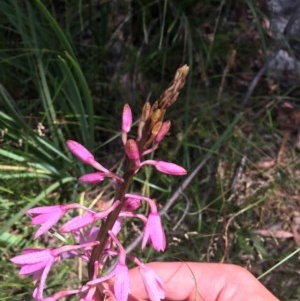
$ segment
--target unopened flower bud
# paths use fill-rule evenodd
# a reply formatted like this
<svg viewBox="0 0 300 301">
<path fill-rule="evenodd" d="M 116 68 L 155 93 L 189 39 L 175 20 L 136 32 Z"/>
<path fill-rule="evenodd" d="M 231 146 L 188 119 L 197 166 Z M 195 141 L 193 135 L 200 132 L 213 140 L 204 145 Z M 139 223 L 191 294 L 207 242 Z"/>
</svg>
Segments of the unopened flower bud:
<svg viewBox="0 0 300 301">
<path fill-rule="evenodd" d="M 144 105 L 142 111 L 141 117 L 138 124 L 137 141 L 139 141 L 140 140 L 142 136 L 142 132 L 145 125 L 149 118 L 151 111 L 151 105 L 149 101 L 147 101 Z"/>
<path fill-rule="evenodd" d="M 67 145 L 70 151 L 79 159 L 84 163 L 89 164 L 93 161 L 95 161 L 94 157 L 84 146 L 77 142 L 72 140 L 68 140 L 67 143 Z"/>
<path fill-rule="evenodd" d="M 155 125 L 158 122 L 162 120 L 163 114 L 163 113 L 161 109 L 157 109 L 152 113 L 150 118 L 151 118 L 150 128 L 152 131 L 152 129 Z"/>
<path fill-rule="evenodd" d="M 151 105 L 149 101 L 147 101 L 144 105 L 142 111 L 141 117 L 140 120 L 144 122 L 146 122 L 148 119 L 150 115 L 151 109 Z"/>
<path fill-rule="evenodd" d="M 166 174 L 179 176 L 181 175 L 185 175 L 187 172 L 184 168 L 174 163 L 162 161 L 150 160 L 146 160 L 141 163 L 140 166 L 141 167 L 145 165 L 152 165 L 159 171 Z"/>
<path fill-rule="evenodd" d="M 162 122 L 160 121 L 156 123 L 153 127 L 151 131 L 151 136 L 156 137 L 156 136 L 160 130 L 161 126 L 162 126 Z"/>
<path fill-rule="evenodd" d="M 122 131 L 126 133 L 128 133 L 130 131 L 132 124 L 132 114 L 130 106 L 127 104 L 125 104 L 123 109 L 122 120 Z"/>
<path fill-rule="evenodd" d="M 127 155 L 130 160 L 139 160 L 140 158 L 140 156 L 137 144 L 136 144 L 135 140 L 131 139 L 129 139 L 126 143 L 125 147 L 125 151 Z"/>
<path fill-rule="evenodd" d="M 175 175 L 185 175 L 187 172 L 184 168 L 176 164 L 169 162 L 161 161 L 157 161 L 155 165 L 154 165 L 157 170 L 166 174 Z"/>
<path fill-rule="evenodd" d="M 93 173 L 91 173 L 85 174 L 78 179 L 79 181 L 80 182 L 88 184 L 95 184 L 100 182 L 103 181 L 106 175 L 105 173 L 97 172 Z"/>
<path fill-rule="evenodd" d="M 158 143 L 160 143 L 163 139 L 165 136 L 169 131 L 171 124 L 171 122 L 169 121 L 165 121 L 167 122 L 163 122 L 155 138 L 155 142 Z"/>
<path fill-rule="evenodd" d="M 122 209 L 124 211 L 133 211 L 140 207 L 141 203 L 141 201 L 139 199 L 135 198 L 127 198 Z"/>
</svg>

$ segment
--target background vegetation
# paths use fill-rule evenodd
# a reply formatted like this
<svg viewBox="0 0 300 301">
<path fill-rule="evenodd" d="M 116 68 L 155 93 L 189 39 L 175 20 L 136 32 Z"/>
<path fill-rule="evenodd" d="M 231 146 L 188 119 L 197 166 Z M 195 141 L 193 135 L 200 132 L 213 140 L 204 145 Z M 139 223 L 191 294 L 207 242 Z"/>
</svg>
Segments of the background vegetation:
<svg viewBox="0 0 300 301">
<path fill-rule="evenodd" d="M 168 240 L 168 247 L 164 255 L 152 252 L 143 254 L 149 260 L 181 260 L 236 263 L 249 269 L 282 300 L 298 300 L 299 294 L 300 198 L 298 121 L 299 117 L 297 84 L 283 87 L 281 83 L 264 75 L 246 105 L 242 103 L 252 79 L 256 76 L 275 44 L 268 26 L 269 14 L 263 1 L 249 0 L 130 1 L 2 0 L 0 4 L 0 49 L 1 53 L 0 90 L 0 239 L 1 256 L 0 267 L 0 300 L 31 300 L 32 285 L 29 278 L 19 279 L 16 267 L 10 264 L 9 259 L 25 247 L 53 245 L 57 233 L 50 233 L 44 240 L 32 241 L 33 228 L 24 212 L 33 206 L 78 201 L 89 204 L 94 200 L 100 206 L 111 197 L 112 189 L 106 182 L 99 187 L 85 187 L 77 184 L 76 179 L 85 169 L 66 151 L 65 142 L 69 138 L 79 141 L 95 153 L 100 162 L 117 170 L 121 165 L 123 153 L 119 136 L 121 109 L 127 101 L 134 109 L 134 117 L 138 115 L 145 100 L 154 101 L 169 84 L 177 68 L 184 64 L 190 65 L 190 75 L 183 93 L 168 115 L 172 122 L 172 131 L 155 156 L 184 165 L 190 174 L 184 179 L 158 175 L 150 169 L 136 179 L 136 189 L 148 192 L 161 203 Z M 76 281 L 79 267 L 62 266 L 60 272 L 47 284 L 51 290 L 63 283 L 70 286 Z M 136 237 L 131 224 L 124 236 Z"/>
</svg>

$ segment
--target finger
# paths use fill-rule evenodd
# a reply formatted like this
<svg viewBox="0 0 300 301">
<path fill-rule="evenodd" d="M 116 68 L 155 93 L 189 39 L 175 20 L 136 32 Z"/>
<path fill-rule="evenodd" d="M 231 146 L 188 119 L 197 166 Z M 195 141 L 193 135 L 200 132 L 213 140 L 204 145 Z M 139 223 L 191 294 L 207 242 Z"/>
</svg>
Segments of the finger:
<svg viewBox="0 0 300 301">
<path fill-rule="evenodd" d="M 263 301 L 279 301 L 276 297 L 269 292 L 254 276 L 245 269 L 235 265 L 227 264 L 195 263 L 195 262 L 171 262 L 167 263 L 151 263 L 147 265 L 155 270 L 165 284 L 166 294 L 166 300 L 179 301 L 185 300 L 190 301 L 246 301 L 250 300 Z M 136 268 L 130 271 L 131 285 L 131 294 L 139 299 L 147 299 L 147 295 L 138 268 Z"/>
</svg>

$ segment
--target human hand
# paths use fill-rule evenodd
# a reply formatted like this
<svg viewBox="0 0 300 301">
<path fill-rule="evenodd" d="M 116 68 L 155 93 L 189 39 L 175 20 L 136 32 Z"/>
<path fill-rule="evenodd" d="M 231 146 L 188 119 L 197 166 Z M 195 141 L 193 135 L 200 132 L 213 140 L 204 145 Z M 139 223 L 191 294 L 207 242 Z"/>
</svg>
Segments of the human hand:
<svg viewBox="0 0 300 301">
<path fill-rule="evenodd" d="M 263 286 L 252 274 L 242 267 L 230 264 L 205 263 L 187 262 L 154 262 L 146 265 L 152 268 L 159 276 L 165 285 L 166 300 L 175 301 L 242 301 L 280 301 L 276 297 Z M 148 296 L 146 291 L 138 268 L 135 268 L 130 271 L 131 289 L 131 295 L 128 301 L 147 300 Z"/>
</svg>

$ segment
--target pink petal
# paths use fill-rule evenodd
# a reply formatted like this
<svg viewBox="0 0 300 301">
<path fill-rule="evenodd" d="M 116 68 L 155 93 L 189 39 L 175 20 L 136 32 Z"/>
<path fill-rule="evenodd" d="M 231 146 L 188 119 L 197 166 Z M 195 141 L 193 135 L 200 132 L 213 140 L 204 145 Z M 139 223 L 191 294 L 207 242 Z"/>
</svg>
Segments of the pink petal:
<svg viewBox="0 0 300 301">
<path fill-rule="evenodd" d="M 61 216 L 61 215 L 52 216 L 51 212 L 50 214 L 44 214 L 40 216 L 35 217 L 32 219 L 32 223 L 33 225 L 42 224 L 34 236 L 34 239 L 38 238 L 40 236 L 46 232 L 54 225 L 58 222 Z"/>
<path fill-rule="evenodd" d="M 117 236 L 120 231 L 121 230 L 124 223 L 124 218 L 120 217 L 118 217 L 113 226 L 111 232 L 112 230 L 113 234 Z"/>
<path fill-rule="evenodd" d="M 34 240 L 35 239 L 47 232 L 48 230 L 58 222 L 61 216 L 59 215 L 55 216 L 51 216 L 51 214 L 44 214 L 49 219 L 44 223 L 43 223 L 39 229 L 36 232 L 34 236 Z M 32 223 L 33 225 L 33 220 Z"/>
<path fill-rule="evenodd" d="M 128 295 L 130 292 L 130 285 L 128 269 L 126 265 L 120 264 L 116 267 L 114 273 L 116 276 L 114 284 L 114 291 L 117 301 L 127 301 L 128 297 Z"/>
<path fill-rule="evenodd" d="M 41 214 L 46 213 L 55 212 L 59 210 L 61 210 L 61 206 L 59 205 L 56 205 L 52 206 L 44 206 L 32 208 L 26 211 L 27 214 Z"/>
<path fill-rule="evenodd" d="M 46 285 L 46 280 L 49 272 L 51 268 L 53 263 L 54 263 L 54 259 L 48 261 L 45 267 L 42 272 L 41 276 L 39 280 L 39 284 L 34 291 L 33 295 L 35 299 L 39 300 L 43 300 L 43 291 Z"/>
<path fill-rule="evenodd" d="M 40 270 L 44 268 L 47 263 L 46 261 L 42 261 L 34 264 L 30 264 L 22 266 L 19 272 L 19 275 L 26 275 L 35 273 Z"/>
<path fill-rule="evenodd" d="M 95 221 L 95 214 L 90 212 L 89 212 L 82 215 L 76 217 L 67 222 L 60 228 L 60 232 L 64 232 L 63 233 L 74 231 L 91 224 Z"/>
<path fill-rule="evenodd" d="M 94 157 L 84 146 L 77 142 L 72 140 L 68 140 L 67 143 L 67 145 L 69 149 L 76 157 L 80 159 L 83 163 L 90 164 L 91 161 L 95 161 Z"/>
<path fill-rule="evenodd" d="M 96 241 L 97 235 L 99 231 L 100 228 L 96 226 L 89 228 L 84 231 L 78 231 L 73 234 L 76 240 L 79 244 L 82 244 L 90 242 Z"/>
<path fill-rule="evenodd" d="M 44 250 L 45 249 L 37 248 L 26 248 L 22 250 L 23 255 L 24 254 L 27 254 L 36 252 Z"/>
<path fill-rule="evenodd" d="M 16 256 L 10 259 L 13 263 L 20 265 L 30 264 L 34 264 L 43 261 L 47 261 L 53 257 L 50 249 L 43 249 L 41 250 L 32 252 Z"/>
<path fill-rule="evenodd" d="M 155 272 L 153 269 L 149 268 L 145 265 L 141 265 L 143 266 L 140 266 L 140 273 L 145 287 L 149 298 L 152 301 L 160 301 L 161 299 L 165 299 L 165 293 L 164 284 L 157 274 Z"/>
<path fill-rule="evenodd" d="M 34 225 L 36 225 L 48 222 L 54 221 L 54 225 L 60 217 L 64 215 L 65 211 L 60 207 L 58 207 L 58 210 L 54 211 L 55 210 L 46 212 L 48 213 L 40 214 L 35 216 L 31 219 L 31 223 Z"/>
</svg>

